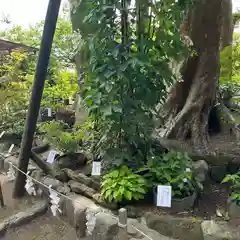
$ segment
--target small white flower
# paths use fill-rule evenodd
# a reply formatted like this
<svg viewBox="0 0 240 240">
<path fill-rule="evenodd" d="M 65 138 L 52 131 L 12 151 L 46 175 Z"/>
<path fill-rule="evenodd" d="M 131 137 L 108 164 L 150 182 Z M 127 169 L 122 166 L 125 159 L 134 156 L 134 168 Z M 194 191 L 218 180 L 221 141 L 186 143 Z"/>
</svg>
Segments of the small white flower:
<svg viewBox="0 0 240 240">
<path fill-rule="evenodd" d="M 190 168 L 186 168 L 185 172 L 186 171 L 187 172 L 191 172 L 191 169 Z"/>
<path fill-rule="evenodd" d="M 187 177 L 186 179 L 185 177 L 183 180 L 184 183 L 187 183 L 188 181 Z"/>
</svg>

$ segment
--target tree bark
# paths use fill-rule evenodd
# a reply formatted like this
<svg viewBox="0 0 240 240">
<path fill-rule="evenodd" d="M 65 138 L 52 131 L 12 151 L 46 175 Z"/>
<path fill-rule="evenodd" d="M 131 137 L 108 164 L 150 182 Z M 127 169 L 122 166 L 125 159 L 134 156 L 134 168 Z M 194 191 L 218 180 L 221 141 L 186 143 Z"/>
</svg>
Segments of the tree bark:
<svg viewBox="0 0 240 240">
<path fill-rule="evenodd" d="M 222 18 L 221 37 L 221 49 L 225 48 L 227 46 L 231 45 L 233 40 L 233 28 L 234 30 L 233 20 L 232 9 L 233 11 L 232 4 L 232 0 L 223 0 L 222 9 Z"/>
<path fill-rule="evenodd" d="M 222 2 L 225 0 L 198 0 L 196 4 L 190 10 L 184 26 L 184 32 L 188 34 L 192 41 L 196 52 L 194 56 L 189 58 L 183 66 L 181 70 L 183 81 L 176 83 L 170 92 L 170 94 L 165 106 L 165 128 L 159 130 L 159 136 L 167 138 L 186 139 L 188 135 L 191 139 L 194 146 L 201 152 L 208 152 L 208 118 L 210 110 L 215 102 L 216 90 L 219 78 L 220 68 L 220 59 L 219 54 L 220 42 L 221 24 Z"/>
</svg>

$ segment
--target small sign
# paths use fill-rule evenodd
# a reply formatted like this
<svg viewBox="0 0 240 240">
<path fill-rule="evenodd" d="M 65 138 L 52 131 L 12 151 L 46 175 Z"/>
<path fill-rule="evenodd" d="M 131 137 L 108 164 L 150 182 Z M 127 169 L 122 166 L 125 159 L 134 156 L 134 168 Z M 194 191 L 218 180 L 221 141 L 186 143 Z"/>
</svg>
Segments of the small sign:
<svg viewBox="0 0 240 240">
<path fill-rule="evenodd" d="M 100 176 L 101 174 L 101 162 L 93 162 L 92 167 L 92 176 Z"/>
<path fill-rule="evenodd" d="M 169 208 L 171 207 L 172 193 L 172 187 L 170 186 L 158 185 L 157 190 L 157 206 L 160 207 L 169 207 Z"/>
<path fill-rule="evenodd" d="M 52 150 L 51 152 L 50 150 L 47 160 L 48 163 L 53 164 L 55 160 L 55 156 L 59 153 L 56 151 Z"/>
<path fill-rule="evenodd" d="M 8 152 L 9 153 L 11 153 L 14 147 L 14 144 L 12 144 L 9 149 Z"/>
<path fill-rule="evenodd" d="M 52 109 L 50 108 L 48 108 L 48 117 L 51 117 L 52 115 Z"/>
<path fill-rule="evenodd" d="M 73 105 L 74 103 L 73 99 L 71 98 L 69 98 L 69 105 Z"/>
<path fill-rule="evenodd" d="M 0 140 L 2 138 L 5 133 L 5 131 L 3 131 L 0 135 Z"/>
</svg>

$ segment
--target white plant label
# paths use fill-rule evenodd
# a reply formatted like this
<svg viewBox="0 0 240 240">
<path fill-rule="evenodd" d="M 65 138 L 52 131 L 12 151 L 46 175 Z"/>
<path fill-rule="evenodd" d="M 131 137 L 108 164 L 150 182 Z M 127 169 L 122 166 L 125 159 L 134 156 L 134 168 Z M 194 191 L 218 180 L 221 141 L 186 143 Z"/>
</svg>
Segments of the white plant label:
<svg viewBox="0 0 240 240">
<path fill-rule="evenodd" d="M 5 131 L 3 131 L 0 135 L 0 140 L 2 138 L 5 133 Z"/>
<path fill-rule="evenodd" d="M 71 97 L 70 99 L 69 97 L 69 103 L 71 106 L 74 102 Z"/>
<path fill-rule="evenodd" d="M 100 176 L 101 174 L 101 162 L 93 162 L 92 167 L 92 176 Z"/>
<path fill-rule="evenodd" d="M 11 153 L 14 147 L 14 144 L 12 144 L 9 149 L 8 152 L 9 153 Z"/>
<path fill-rule="evenodd" d="M 52 150 L 51 152 L 50 150 L 47 160 L 48 163 L 53 164 L 55 161 L 55 156 L 59 153 L 56 151 Z"/>
<path fill-rule="evenodd" d="M 160 207 L 169 207 L 169 208 L 171 207 L 172 195 L 172 187 L 170 186 L 158 185 L 157 190 L 157 206 Z"/>
<path fill-rule="evenodd" d="M 50 108 L 48 108 L 48 117 L 51 117 L 52 115 L 52 109 Z"/>
</svg>

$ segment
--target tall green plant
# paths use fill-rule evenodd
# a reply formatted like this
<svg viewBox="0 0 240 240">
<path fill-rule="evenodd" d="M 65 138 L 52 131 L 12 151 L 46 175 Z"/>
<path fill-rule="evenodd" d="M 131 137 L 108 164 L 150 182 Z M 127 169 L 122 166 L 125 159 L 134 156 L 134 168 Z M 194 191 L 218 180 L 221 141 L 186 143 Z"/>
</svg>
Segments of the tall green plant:
<svg viewBox="0 0 240 240">
<path fill-rule="evenodd" d="M 158 103 L 164 101 L 167 89 L 174 81 L 174 77 L 169 67 L 170 59 L 176 58 L 182 53 L 183 47 L 180 36 L 179 27 L 186 5 L 181 1 L 174 0 L 154 2 L 142 2 L 140 11 L 138 1 L 136 1 L 134 7 L 130 7 L 129 2 L 125 0 L 119 1 L 91 1 L 91 10 L 86 20 L 88 23 L 99 23 L 99 28 L 95 35 L 91 38 L 89 43 L 90 57 L 87 67 L 87 71 L 84 86 L 83 96 L 90 115 L 96 119 L 96 127 L 101 133 L 95 149 L 96 153 L 104 152 L 110 157 L 111 161 L 114 165 L 119 165 L 124 162 L 130 164 L 141 165 L 149 151 L 148 145 L 151 141 L 151 136 L 153 128 L 153 117 L 155 113 L 155 108 Z M 142 14 L 142 9 L 147 9 L 149 13 L 142 19 L 136 16 L 136 12 Z"/>
<path fill-rule="evenodd" d="M 220 90 L 222 94 L 223 99 L 227 99 L 229 101 L 234 95 L 239 94 L 240 88 L 240 60 L 239 62 L 240 56 L 240 38 L 239 34 L 234 34 L 234 40 L 232 45 L 225 47 L 221 53 L 220 64 L 221 62 L 220 81 Z"/>
</svg>

